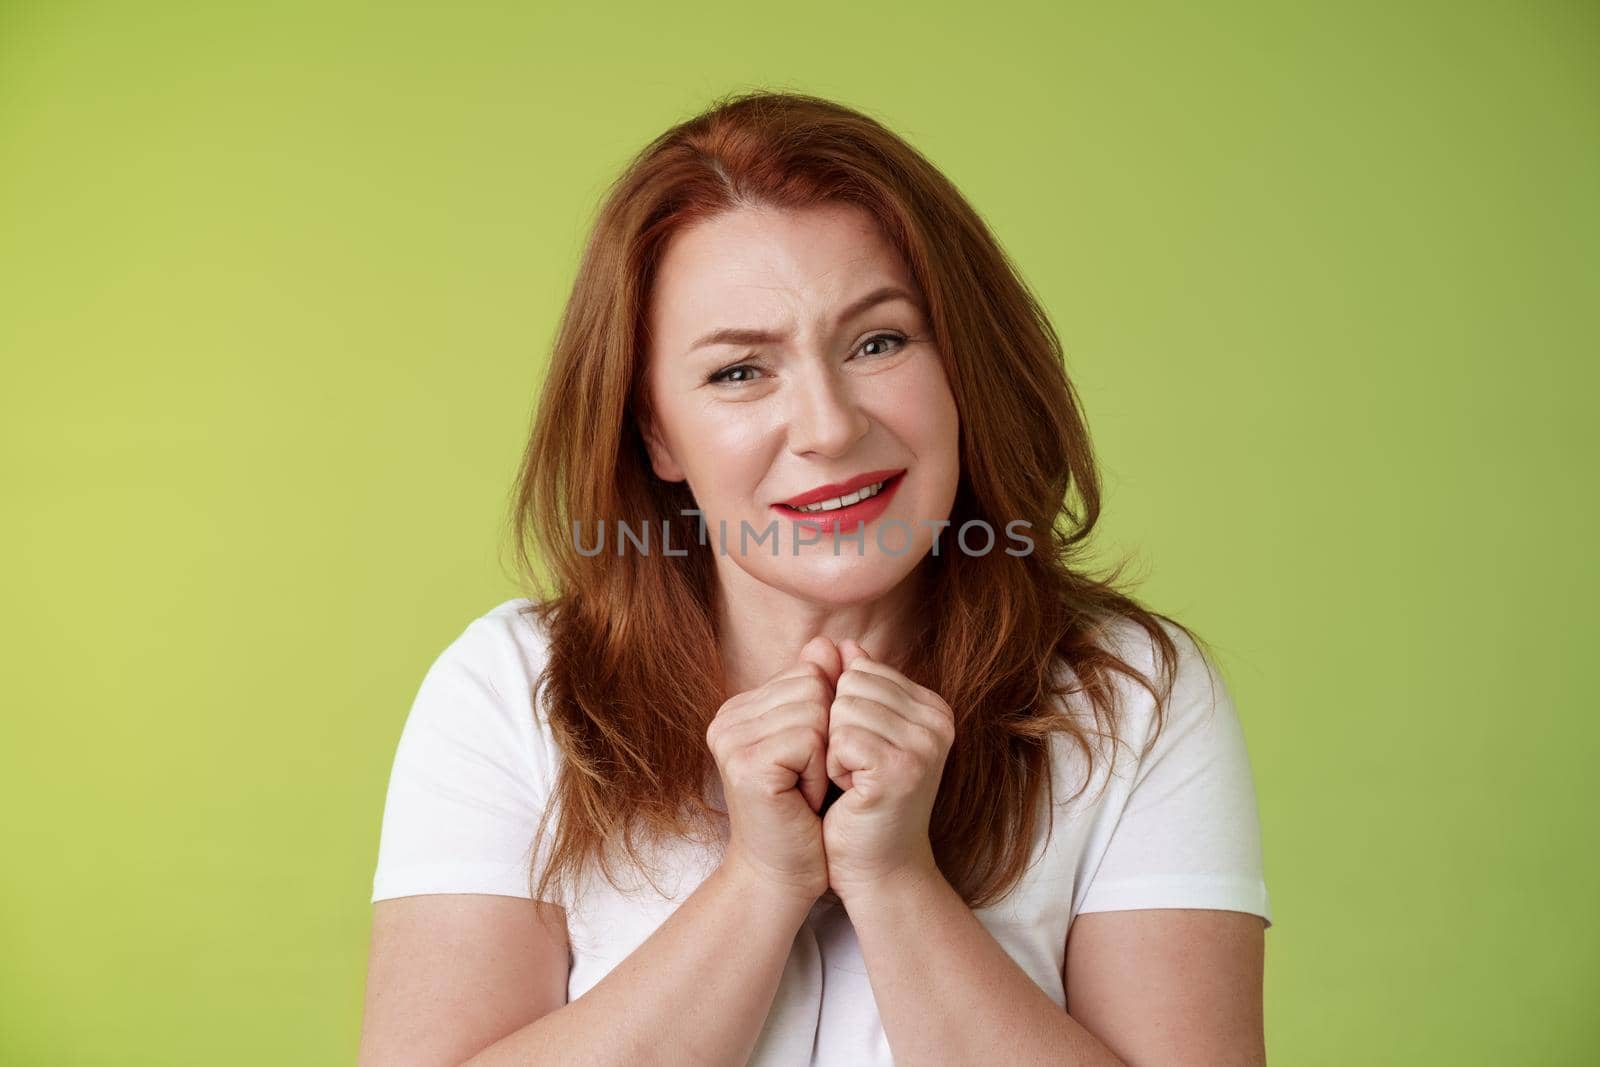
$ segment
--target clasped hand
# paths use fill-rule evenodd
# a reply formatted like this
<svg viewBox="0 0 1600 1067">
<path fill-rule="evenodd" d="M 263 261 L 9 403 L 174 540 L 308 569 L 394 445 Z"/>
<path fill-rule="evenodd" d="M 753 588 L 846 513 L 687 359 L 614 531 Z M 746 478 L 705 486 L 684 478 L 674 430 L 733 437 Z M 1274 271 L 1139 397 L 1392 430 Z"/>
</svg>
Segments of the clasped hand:
<svg viewBox="0 0 1600 1067">
<path fill-rule="evenodd" d="M 890 880 L 938 875 L 927 831 L 945 760 L 954 737 L 954 717 L 948 705 L 936 694 L 871 656 L 853 639 L 836 644 L 821 635 L 803 647 L 799 662 L 756 688 L 734 696 L 720 708 L 706 734 L 720 774 L 731 827 L 726 861 L 746 865 L 756 876 L 787 892 L 813 900 L 830 886 L 843 901 Z M 829 780 L 844 792 L 822 813 Z"/>
</svg>

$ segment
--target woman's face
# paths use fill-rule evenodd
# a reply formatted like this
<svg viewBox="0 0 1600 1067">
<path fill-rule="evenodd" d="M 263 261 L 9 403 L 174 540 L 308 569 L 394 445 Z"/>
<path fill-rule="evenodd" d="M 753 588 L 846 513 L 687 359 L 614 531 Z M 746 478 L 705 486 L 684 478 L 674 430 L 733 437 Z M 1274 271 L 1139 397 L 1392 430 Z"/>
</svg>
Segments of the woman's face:
<svg viewBox="0 0 1600 1067">
<path fill-rule="evenodd" d="M 896 586 L 927 555 L 953 507 L 959 473 L 957 412 L 917 287 L 896 250 L 862 209 L 832 204 L 804 209 L 738 208 L 679 232 L 665 248 L 649 303 L 646 384 L 656 416 L 645 433 L 655 474 L 667 482 L 686 481 L 706 524 L 706 541 L 724 578 L 732 565 L 764 584 L 816 603 L 851 604 L 877 598 Z M 873 497 L 838 509 L 839 486 L 852 488 L 863 481 L 880 487 Z M 796 511 L 785 503 L 815 497 L 818 490 L 829 499 L 825 510 Z M 939 539 L 939 552 L 951 551 L 951 533 Z"/>
</svg>

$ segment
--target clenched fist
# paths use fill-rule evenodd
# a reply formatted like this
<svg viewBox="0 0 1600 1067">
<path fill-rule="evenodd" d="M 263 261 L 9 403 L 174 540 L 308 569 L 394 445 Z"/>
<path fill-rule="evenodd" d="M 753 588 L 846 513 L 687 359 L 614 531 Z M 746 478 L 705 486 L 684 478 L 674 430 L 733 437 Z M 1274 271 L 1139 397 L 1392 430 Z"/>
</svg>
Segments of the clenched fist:
<svg viewBox="0 0 1600 1067">
<path fill-rule="evenodd" d="M 840 646 L 844 665 L 829 709 L 826 763 L 828 777 L 845 791 L 826 811 L 823 829 L 829 884 L 847 905 L 853 893 L 887 879 L 939 876 L 929 838 L 929 824 L 945 761 L 955 735 L 954 715 L 945 700 L 888 665 L 873 659 L 856 641 L 846 639 Z"/>
<path fill-rule="evenodd" d="M 803 647 L 799 663 L 776 674 L 763 685 L 734 696 L 722 705 L 707 730 L 707 741 L 718 768 L 730 822 L 730 838 L 724 862 L 745 867 L 757 880 L 812 902 L 829 887 L 819 813 L 827 789 L 826 750 L 829 710 L 841 664 L 838 650 L 828 638 L 819 636 Z"/>
<path fill-rule="evenodd" d="M 938 876 L 928 835 L 931 812 L 955 729 L 951 708 L 936 694 L 869 655 L 861 645 L 848 638 L 838 646 L 821 635 L 804 646 L 798 663 L 721 706 L 706 735 L 721 777 L 730 820 L 730 841 L 724 862 L 741 865 L 762 881 L 809 902 L 831 886 L 841 899 L 890 878 Z M 830 780 L 842 793 L 821 815 Z"/>
</svg>

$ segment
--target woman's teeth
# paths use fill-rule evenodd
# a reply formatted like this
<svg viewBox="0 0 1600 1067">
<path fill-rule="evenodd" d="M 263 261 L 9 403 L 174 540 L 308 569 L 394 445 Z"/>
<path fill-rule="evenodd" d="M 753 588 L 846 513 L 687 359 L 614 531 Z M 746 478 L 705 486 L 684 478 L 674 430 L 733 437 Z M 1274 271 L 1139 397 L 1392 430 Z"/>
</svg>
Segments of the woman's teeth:
<svg viewBox="0 0 1600 1067">
<path fill-rule="evenodd" d="M 886 485 L 886 480 L 843 496 L 792 509 L 803 512 L 831 511 L 852 505 L 877 494 Z"/>
</svg>

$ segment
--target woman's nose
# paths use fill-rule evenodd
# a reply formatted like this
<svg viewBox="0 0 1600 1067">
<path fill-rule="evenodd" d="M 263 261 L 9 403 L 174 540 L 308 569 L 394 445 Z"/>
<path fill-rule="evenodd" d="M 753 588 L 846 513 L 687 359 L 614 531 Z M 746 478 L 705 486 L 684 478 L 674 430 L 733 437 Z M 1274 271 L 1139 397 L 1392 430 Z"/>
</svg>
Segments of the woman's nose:
<svg viewBox="0 0 1600 1067">
<path fill-rule="evenodd" d="M 789 447 L 795 454 L 814 453 L 830 456 L 843 455 L 868 432 L 870 421 L 860 406 L 846 377 L 831 368 L 812 365 L 796 377 L 791 394 L 788 431 Z"/>
</svg>

